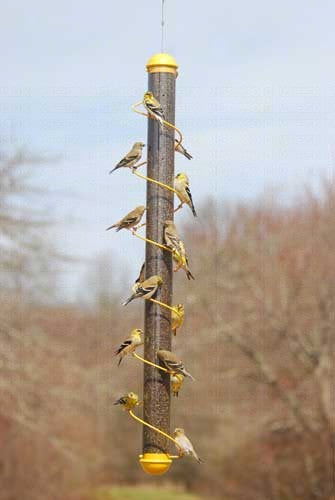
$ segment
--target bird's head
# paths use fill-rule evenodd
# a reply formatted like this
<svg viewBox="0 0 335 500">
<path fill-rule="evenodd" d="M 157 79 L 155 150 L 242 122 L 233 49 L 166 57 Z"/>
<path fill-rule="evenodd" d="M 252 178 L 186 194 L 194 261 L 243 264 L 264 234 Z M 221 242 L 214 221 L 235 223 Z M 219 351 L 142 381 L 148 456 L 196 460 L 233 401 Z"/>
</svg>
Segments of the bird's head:
<svg viewBox="0 0 335 500">
<path fill-rule="evenodd" d="M 176 179 L 180 181 L 184 181 L 189 182 L 189 181 L 188 177 L 186 173 L 179 173 L 176 175 Z"/>
<path fill-rule="evenodd" d="M 145 206 L 138 206 L 136 210 L 141 214 L 142 214 L 147 210 Z"/>
<path fill-rule="evenodd" d="M 137 149 L 142 149 L 146 146 L 145 145 L 143 142 L 139 141 L 140 142 L 135 142 L 134 146 L 133 147 Z"/>
<path fill-rule="evenodd" d="M 157 276 L 157 283 L 160 287 L 163 283 L 163 279 L 159 276 Z"/>
<path fill-rule="evenodd" d="M 149 91 L 147 91 L 146 93 L 145 91 L 144 98 L 145 100 L 146 98 L 149 99 L 153 98 L 153 93 Z"/>
<path fill-rule="evenodd" d="M 131 335 L 135 337 L 140 338 L 142 337 L 144 333 L 142 329 L 137 328 L 133 330 L 132 329 Z"/>
<path fill-rule="evenodd" d="M 177 304 L 175 307 L 180 314 L 184 314 L 184 310 L 185 310 L 184 304 Z"/>
<path fill-rule="evenodd" d="M 129 396 L 127 397 L 133 401 L 137 401 L 138 399 L 138 398 L 137 394 L 133 393 L 134 392 L 129 392 L 127 396 Z"/>
<path fill-rule="evenodd" d="M 174 224 L 175 223 L 171 220 L 166 220 L 163 222 L 163 226 L 166 227 Z"/>
<path fill-rule="evenodd" d="M 184 435 L 184 429 L 182 428 L 175 428 L 173 435 L 175 437 L 177 437 L 181 435 Z"/>
</svg>

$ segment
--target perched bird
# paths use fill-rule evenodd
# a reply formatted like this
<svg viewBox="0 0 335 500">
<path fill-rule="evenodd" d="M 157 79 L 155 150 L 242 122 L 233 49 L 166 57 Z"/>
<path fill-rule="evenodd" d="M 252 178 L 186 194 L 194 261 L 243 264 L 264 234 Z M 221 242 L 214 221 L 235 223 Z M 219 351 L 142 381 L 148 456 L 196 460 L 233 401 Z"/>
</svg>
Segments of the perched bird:
<svg viewBox="0 0 335 500">
<path fill-rule="evenodd" d="M 163 281 L 161 277 L 157 275 L 154 275 L 139 284 L 138 285 L 133 293 L 122 305 L 126 305 L 136 298 L 141 298 L 148 299 L 152 297 L 156 292 L 161 285 L 162 285 Z"/>
<path fill-rule="evenodd" d="M 173 306 L 173 310 L 174 309 L 171 313 L 171 328 L 174 334 L 175 336 L 176 334 L 176 330 L 182 326 L 184 321 L 184 313 L 185 309 L 183 304 L 178 304 L 175 306 Z"/>
<path fill-rule="evenodd" d="M 183 364 L 175 355 L 175 354 L 170 351 L 166 350 L 158 350 L 157 355 L 159 359 L 163 364 L 166 369 L 172 374 L 176 374 L 181 373 L 182 375 L 190 377 L 193 380 L 195 380 L 191 374 L 186 370 Z"/>
<path fill-rule="evenodd" d="M 178 397 L 179 392 L 182 386 L 184 379 L 184 375 L 180 374 L 172 374 L 170 378 L 171 383 L 171 387 L 173 395 L 174 396 Z"/>
<path fill-rule="evenodd" d="M 175 150 L 186 157 L 187 159 L 191 160 L 193 158 L 190 153 L 186 150 L 182 144 L 179 144 L 179 143 L 178 139 L 175 139 L 176 147 L 175 145 Z"/>
<path fill-rule="evenodd" d="M 178 450 L 180 456 L 189 455 L 193 456 L 199 464 L 203 461 L 198 457 L 198 456 L 194 449 L 193 445 L 192 444 L 185 434 L 184 429 L 180 428 L 176 428 L 174 431 L 173 436 L 179 446 Z"/>
<path fill-rule="evenodd" d="M 175 251 L 174 253 L 173 251 L 173 258 L 177 265 L 177 266 L 174 270 L 174 272 L 177 272 L 180 268 L 184 270 L 188 279 L 195 279 L 189 268 L 188 261 L 186 255 L 184 256 Z"/>
<path fill-rule="evenodd" d="M 131 149 L 124 158 L 122 158 L 118 164 L 109 172 L 110 174 L 116 170 L 120 168 L 125 167 L 132 168 L 130 167 L 136 168 L 135 165 L 141 158 L 142 154 L 142 150 L 145 145 L 143 142 L 135 142 Z"/>
<path fill-rule="evenodd" d="M 174 187 L 177 192 L 179 198 L 181 202 L 181 206 L 185 203 L 190 207 L 194 216 L 196 217 L 197 215 L 195 210 L 191 193 L 189 186 L 189 180 L 187 174 L 183 173 L 180 173 L 176 175 L 174 183 Z"/>
<path fill-rule="evenodd" d="M 134 352 L 138 346 L 142 345 L 143 343 L 143 330 L 139 329 L 133 329 L 130 334 L 130 335 L 127 339 L 123 341 L 119 348 L 115 351 L 115 355 L 119 355 L 119 359 L 118 366 L 119 366 L 122 360 L 126 355 Z"/>
<path fill-rule="evenodd" d="M 143 101 L 143 103 L 149 114 L 151 116 L 154 118 L 159 121 L 161 129 L 162 127 L 163 129 L 163 120 L 165 120 L 165 116 L 162 108 L 160 103 L 159 102 L 154 96 L 152 92 L 148 91 L 144 94 Z"/>
<path fill-rule="evenodd" d="M 175 225 L 172 220 L 165 220 L 163 223 L 164 239 L 166 246 L 172 250 L 178 252 L 182 256 L 186 256 L 185 247 L 179 236 Z"/>
<path fill-rule="evenodd" d="M 170 220 L 167 220 L 163 223 L 164 227 L 164 238 L 166 246 L 173 250 L 173 257 L 177 265 L 176 272 L 181 268 L 185 270 L 188 279 L 194 279 L 194 277 L 189 269 L 188 265 L 188 261 L 184 244 L 180 238 L 178 234 L 174 223 Z"/>
<path fill-rule="evenodd" d="M 145 279 L 145 263 L 144 261 L 141 267 L 139 275 L 135 281 L 135 282 L 132 288 L 132 291 L 135 293 L 140 283 L 142 283 Z"/>
<path fill-rule="evenodd" d="M 139 401 L 138 395 L 132 392 L 129 392 L 129 393 L 123 396 L 117 400 L 112 404 L 117 405 L 122 405 L 126 411 L 132 410 L 137 406 L 138 406 L 143 402 Z"/>
<path fill-rule="evenodd" d="M 109 230 L 113 228 L 116 228 L 116 232 L 120 231 L 122 229 L 129 229 L 134 228 L 135 231 L 135 227 L 141 220 L 145 211 L 147 210 L 145 206 L 138 206 L 119 221 L 111 226 L 110 226 L 105 230 Z"/>
</svg>

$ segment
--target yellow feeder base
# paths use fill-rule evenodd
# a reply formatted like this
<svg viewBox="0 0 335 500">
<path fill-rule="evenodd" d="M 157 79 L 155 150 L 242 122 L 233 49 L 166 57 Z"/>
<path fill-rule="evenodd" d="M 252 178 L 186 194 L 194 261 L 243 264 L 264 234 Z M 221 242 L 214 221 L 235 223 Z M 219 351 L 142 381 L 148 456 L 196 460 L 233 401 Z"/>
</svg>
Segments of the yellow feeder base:
<svg viewBox="0 0 335 500">
<path fill-rule="evenodd" d="M 146 453 L 143 455 L 139 455 L 139 461 L 141 465 L 143 470 L 148 474 L 155 475 L 161 475 L 167 472 L 171 466 L 172 460 L 167 454 L 163 453 Z"/>
</svg>

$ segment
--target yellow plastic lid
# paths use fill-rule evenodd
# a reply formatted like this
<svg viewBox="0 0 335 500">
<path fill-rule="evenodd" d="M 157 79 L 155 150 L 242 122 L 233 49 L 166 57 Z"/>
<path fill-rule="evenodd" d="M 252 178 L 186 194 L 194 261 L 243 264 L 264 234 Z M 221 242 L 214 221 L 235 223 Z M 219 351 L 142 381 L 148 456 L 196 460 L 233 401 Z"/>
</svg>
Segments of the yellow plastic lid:
<svg viewBox="0 0 335 500">
<path fill-rule="evenodd" d="M 163 453 L 144 453 L 143 455 L 139 455 L 139 461 L 141 465 L 143 470 L 148 474 L 155 475 L 161 475 L 167 472 L 171 466 L 172 460 L 167 454 Z"/>
<path fill-rule="evenodd" d="M 178 74 L 177 70 L 178 66 L 173 56 L 166 53 L 159 53 L 152 56 L 146 64 L 146 68 L 149 73 L 156 72 L 168 72 L 172 73 L 176 75 Z"/>
</svg>

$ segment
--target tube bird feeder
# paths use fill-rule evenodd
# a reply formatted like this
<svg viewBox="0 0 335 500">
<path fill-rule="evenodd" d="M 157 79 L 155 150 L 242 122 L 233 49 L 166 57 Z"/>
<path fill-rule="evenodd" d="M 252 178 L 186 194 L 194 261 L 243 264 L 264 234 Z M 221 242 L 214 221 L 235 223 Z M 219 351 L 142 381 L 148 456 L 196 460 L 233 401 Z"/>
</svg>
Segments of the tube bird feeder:
<svg viewBox="0 0 335 500">
<path fill-rule="evenodd" d="M 147 176 L 168 185 L 173 185 L 175 148 L 175 129 L 165 126 L 161 128 L 159 122 L 149 117 L 148 122 L 147 149 Z M 170 433 L 170 375 L 146 364 L 144 368 L 143 399 L 143 417 L 145 421 L 168 434 Z M 148 90 L 152 92 L 161 104 L 165 114 L 165 121 L 175 125 L 175 88 L 178 65 L 172 56 L 162 52 L 153 56 L 148 62 L 146 67 L 148 72 Z M 156 353 L 160 349 L 171 350 L 171 312 L 150 301 L 145 301 L 145 327 L 144 358 L 159 365 Z M 168 220 L 173 220 L 174 212 L 174 193 L 147 181 L 147 214 L 146 237 L 159 243 L 163 244 L 163 221 Z M 172 461 L 168 454 L 168 439 L 150 428 L 143 426 L 143 453 L 140 457 L 140 462 L 144 471 L 150 474 L 164 474 L 169 468 Z M 163 284 L 155 298 L 171 306 L 173 281 L 172 254 L 159 247 L 146 243 L 146 277 L 157 275 L 162 276 Z"/>
</svg>

